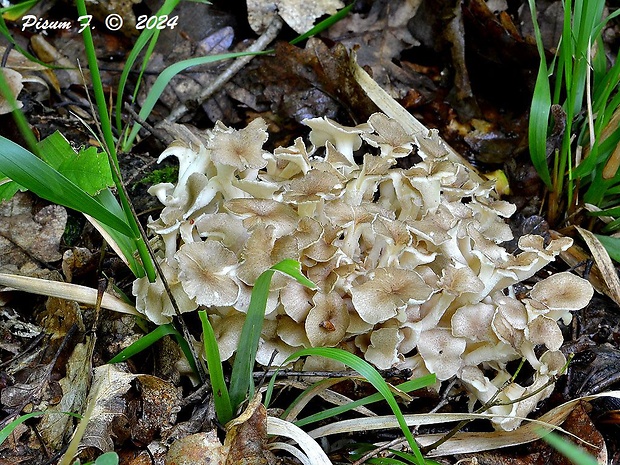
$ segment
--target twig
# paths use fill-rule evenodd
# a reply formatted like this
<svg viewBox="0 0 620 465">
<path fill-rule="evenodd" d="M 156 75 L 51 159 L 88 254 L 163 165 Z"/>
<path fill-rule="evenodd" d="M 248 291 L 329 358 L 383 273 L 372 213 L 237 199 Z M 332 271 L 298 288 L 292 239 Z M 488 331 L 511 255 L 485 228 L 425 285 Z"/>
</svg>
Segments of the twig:
<svg viewBox="0 0 620 465">
<path fill-rule="evenodd" d="M 247 64 L 254 58 L 253 54 L 235 59 L 224 72 L 200 93 L 196 100 L 199 105 L 208 99 L 233 77 Z M 246 51 L 259 53 L 264 50 L 276 37 L 283 25 L 282 19 L 276 15 L 265 31 Z M 184 104 L 181 105 L 172 110 L 168 117 L 164 121 L 168 123 L 174 123 L 188 112 L 188 107 Z"/>
</svg>

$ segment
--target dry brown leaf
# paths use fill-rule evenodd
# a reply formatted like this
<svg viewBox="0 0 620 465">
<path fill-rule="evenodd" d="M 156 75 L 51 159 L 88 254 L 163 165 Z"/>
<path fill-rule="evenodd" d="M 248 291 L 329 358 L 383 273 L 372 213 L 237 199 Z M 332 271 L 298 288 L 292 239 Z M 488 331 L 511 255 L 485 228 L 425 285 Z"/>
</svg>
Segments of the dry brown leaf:
<svg viewBox="0 0 620 465">
<path fill-rule="evenodd" d="M 248 20 L 253 30 L 258 33 L 262 33 L 271 22 L 275 14 L 279 13 L 282 18 L 292 29 L 301 34 L 311 29 L 314 25 L 315 20 L 324 15 L 332 15 L 345 6 L 341 0 L 315 0 L 311 1 L 301 0 L 247 0 Z"/>
<path fill-rule="evenodd" d="M 225 465 L 236 465 L 241 463 L 256 464 L 275 465 L 276 460 L 272 453 L 267 450 L 267 416 L 265 407 L 261 402 L 261 395 L 256 395 L 252 400 L 245 411 L 237 418 L 232 420 L 227 426 L 227 431 L 224 446 L 229 450 Z"/>
<path fill-rule="evenodd" d="M 620 281 L 615 267 L 606 249 L 593 233 L 577 226 L 576 228 L 586 243 L 592 254 L 594 260 L 600 271 L 600 274 L 606 286 L 605 293 L 620 306 Z"/>
<path fill-rule="evenodd" d="M 150 442 L 158 433 L 174 424 L 180 401 L 172 384 L 150 375 L 137 375 L 124 371 L 117 365 L 103 365 L 95 369 L 92 386 L 87 402 L 89 408 L 93 409 L 80 446 L 81 450 L 92 447 L 104 452 L 114 450 L 115 445 L 119 446 L 129 438 L 137 442 Z M 128 396 L 135 383 L 139 392 Z"/>
<path fill-rule="evenodd" d="M 0 269 L 8 271 L 20 270 L 25 267 L 30 268 L 38 268 L 38 262 L 47 263 L 62 259 L 59 250 L 61 237 L 64 232 L 67 219 L 67 213 L 63 207 L 56 205 L 48 205 L 37 211 L 33 201 L 33 196 L 27 193 L 17 193 L 11 200 L 0 204 Z"/>
<path fill-rule="evenodd" d="M 415 15 L 422 0 L 404 0 L 396 1 L 382 0 L 374 2 L 370 11 L 365 15 L 357 13 L 350 14 L 345 18 L 330 28 L 327 33 L 331 39 L 341 43 L 349 49 L 360 47 L 357 51 L 357 58 L 360 65 L 372 69 L 373 78 L 392 96 L 396 98 L 403 98 L 412 87 L 419 89 L 432 83 L 419 81 L 420 76 L 414 75 L 397 65 L 395 61 L 399 59 L 402 51 L 419 43 L 409 31 L 407 24 Z"/>
<path fill-rule="evenodd" d="M 49 407 L 37 427 L 38 431 L 46 444 L 55 450 L 59 450 L 64 443 L 74 431 L 73 418 L 65 412 L 82 412 L 88 391 L 92 366 L 91 361 L 93 345 L 90 337 L 87 343 L 77 344 L 66 365 L 66 376 L 59 381 L 63 394 L 60 403 Z"/>
</svg>

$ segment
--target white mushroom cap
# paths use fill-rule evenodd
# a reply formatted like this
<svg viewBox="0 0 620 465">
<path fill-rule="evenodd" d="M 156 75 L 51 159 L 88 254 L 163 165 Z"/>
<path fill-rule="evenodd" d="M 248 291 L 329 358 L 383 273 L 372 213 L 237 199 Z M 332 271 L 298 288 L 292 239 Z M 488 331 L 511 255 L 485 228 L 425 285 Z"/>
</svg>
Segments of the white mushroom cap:
<svg viewBox="0 0 620 465">
<path fill-rule="evenodd" d="M 214 129 L 214 136 L 211 140 L 209 146 L 211 156 L 214 163 L 224 165 L 232 166 L 239 170 L 243 170 L 247 168 L 264 168 L 267 164 L 267 160 L 263 157 L 264 152 L 262 148 L 268 137 L 266 122 L 261 118 L 257 118 L 248 124 L 246 128 L 240 130 L 236 130 L 228 128 L 219 122 Z"/>
<path fill-rule="evenodd" d="M 340 153 L 346 157 L 351 164 L 355 164 L 353 157 L 354 151 L 359 149 L 362 143 L 360 134 L 368 132 L 369 128 L 367 124 L 361 125 L 354 128 L 343 126 L 327 118 L 316 118 L 306 119 L 302 122 L 312 129 L 309 137 L 311 142 L 316 146 L 323 146 L 328 141 L 332 143 Z"/>
<path fill-rule="evenodd" d="M 470 305 L 466 305 L 456 310 L 451 320 L 452 334 L 457 337 L 464 337 L 475 342 L 489 340 L 491 331 L 491 323 L 496 310 L 493 305 L 481 303 Z"/>
<path fill-rule="evenodd" d="M 543 280 L 535 284 L 530 293 L 530 297 L 543 304 L 548 308 L 552 310 L 576 310 L 585 307 L 590 301 L 593 295 L 593 289 L 591 285 L 588 281 L 569 272 L 555 273 Z"/>
<path fill-rule="evenodd" d="M 184 244 L 175 255 L 180 267 L 179 275 L 185 292 L 200 305 L 209 306 L 229 306 L 236 303 L 239 292 L 239 286 L 233 277 L 238 261 L 234 253 L 223 246 L 220 242 L 212 240 Z"/>
<path fill-rule="evenodd" d="M 466 346 L 466 342 L 464 338 L 459 338 L 452 336 L 451 331 L 447 329 L 441 329 L 437 328 L 424 331 L 420 334 L 420 338 L 418 344 L 418 350 L 423 359 L 426 366 L 431 373 L 435 373 L 438 380 L 446 380 L 457 374 L 463 364 L 461 357 L 465 350 Z"/>
<path fill-rule="evenodd" d="M 333 292 L 326 294 L 318 291 L 313 298 L 314 307 L 309 312 L 305 321 L 305 326 L 306 334 L 312 347 L 330 347 L 335 346 L 342 341 L 349 325 L 350 320 L 349 311 L 345 302 L 337 293 Z"/>
<path fill-rule="evenodd" d="M 415 271 L 392 268 L 379 268 L 371 275 L 369 280 L 360 285 L 351 288 L 352 301 L 356 311 L 364 321 L 374 324 L 388 320 L 397 315 L 397 309 L 411 303 L 422 303 L 432 294 L 432 290 Z"/>
<path fill-rule="evenodd" d="M 404 359 L 399 350 L 399 345 L 403 339 L 403 335 L 399 329 L 395 327 L 387 327 L 374 330 L 370 336 L 370 344 L 367 348 L 364 356 L 367 361 L 371 363 L 379 369 L 389 369 Z"/>
</svg>

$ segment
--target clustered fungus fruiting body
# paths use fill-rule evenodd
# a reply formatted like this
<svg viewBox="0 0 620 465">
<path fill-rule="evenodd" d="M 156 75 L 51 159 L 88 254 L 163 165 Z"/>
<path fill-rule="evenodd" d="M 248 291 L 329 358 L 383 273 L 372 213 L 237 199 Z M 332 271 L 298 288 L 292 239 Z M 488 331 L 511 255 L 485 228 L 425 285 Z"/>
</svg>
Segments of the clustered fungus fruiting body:
<svg viewBox="0 0 620 465">
<path fill-rule="evenodd" d="M 308 146 L 299 138 L 292 147 L 278 148 L 271 153 L 262 148 L 268 137 L 264 120 L 258 118 L 239 131 L 220 124 L 199 138 L 188 132 L 187 140 L 174 142 L 159 158 L 177 156 L 180 165 L 178 182 L 154 185 L 150 190 L 165 207 L 149 228 L 163 239 L 161 263 L 173 293 L 183 312 L 206 306 L 224 360 L 235 352 L 253 284 L 263 271 L 285 258 L 299 260 L 303 272 L 319 286 L 315 292 L 276 274 L 272 282 L 257 361 L 267 365 L 276 349 L 276 365 L 300 348 L 323 346 L 341 347 L 359 354 L 380 369 L 396 367 L 413 369 L 414 376 L 435 373 L 440 382 L 457 376 L 469 390 L 472 403 L 489 401 L 501 387 L 498 400 L 522 401 L 492 408 L 498 428 L 513 429 L 553 387 L 540 390 L 567 362 L 559 349 L 563 340 L 557 321 L 570 322 L 570 311 L 584 307 L 594 293 L 588 282 L 570 273 L 559 273 L 537 283 L 525 299 L 517 300 L 511 286 L 532 276 L 572 244 L 568 237 L 545 243 L 541 236 L 521 236 L 517 255 L 508 253 L 500 244 L 513 238 L 505 219 L 515 212 L 514 205 L 495 198 L 493 181 L 479 181 L 465 165 L 448 159 L 447 151 L 417 152 L 418 162 L 408 170 L 396 167 L 397 158 L 409 156 L 420 145 L 397 122 L 377 112 L 364 124 L 348 128 L 322 117 L 304 121 L 311 129 Z M 133 284 L 139 310 L 157 324 L 169 321 L 174 312 L 159 280 L 151 284 L 143 277 Z M 508 361 L 525 359 L 535 372 L 529 386 L 509 383 Z M 430 133 L 438 148 L 444 147 L 436 134 Z"/>
</svg>

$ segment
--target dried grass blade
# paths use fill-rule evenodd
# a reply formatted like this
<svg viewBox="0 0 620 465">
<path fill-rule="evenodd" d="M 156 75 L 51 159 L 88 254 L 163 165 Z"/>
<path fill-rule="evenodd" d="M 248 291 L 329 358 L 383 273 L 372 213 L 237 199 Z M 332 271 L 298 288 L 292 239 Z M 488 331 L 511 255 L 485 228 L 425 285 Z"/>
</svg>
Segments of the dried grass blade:
<svg viewBox="0 0 620 465">
<path fill-rule="evenodd" d="M 620 280 L 618 277 L 617 272 L 607 251 L 596 235 L 591 232 L 580 227 L 576 226 L 576 228 L 586 243 L 592 254 L 594 260 L 600 270 L 602 278 L 607 288 L 605 293 L 615 302 L 620 305 Z"/>
</svg>

